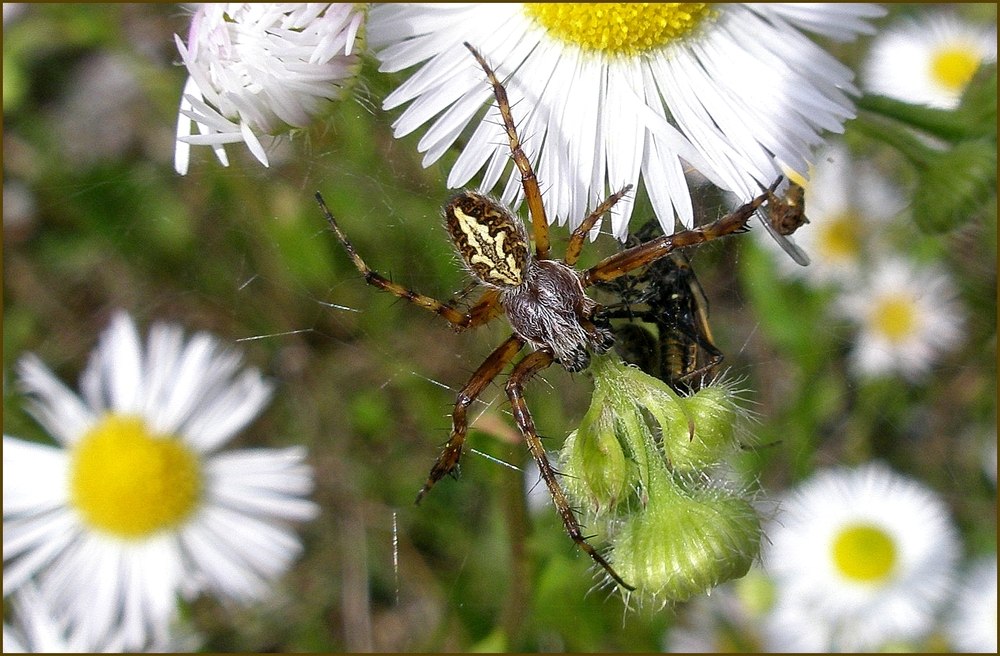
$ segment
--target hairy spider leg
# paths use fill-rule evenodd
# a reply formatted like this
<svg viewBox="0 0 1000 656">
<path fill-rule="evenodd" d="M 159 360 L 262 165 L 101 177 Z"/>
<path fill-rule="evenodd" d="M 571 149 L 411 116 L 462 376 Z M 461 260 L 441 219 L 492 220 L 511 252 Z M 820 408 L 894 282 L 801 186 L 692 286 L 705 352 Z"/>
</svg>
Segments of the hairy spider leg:
<svg viewBox="0 0 1000 656">
<path fill-rule="evenodd" d="M 390 280 L 370 268 L 360 256 L 339 226 L 327 206 L 321 194 L 317 192 L 315 196 L 330 226 L 355 266 L 363 276 L 366 283 L 435 313 L 450 322 L 455 330 L 459 331 L 485 324 L 500 313 L 501 309 L 499 305 L 497 294 L 488 291 L 466 312 L 459 311 L 450 303 L 444 303 L 432 297 L 416 292 Z"/>
<path fill-rule="evenodd" d="M 563 260 L 568 265 L 573 266 L 578 261 L 586 236 L 603 214 L 607 212 L 633 188 L 632 184 L 628 184 L 619 191 L 611 195 L 588 215 L 571 234 L 566 249 Z"/>
<path fill-rule="evenodd" d="M 523 395 L 523 388 L 532 377 L 553 363 L 554 359 L 549 351 L 537 350 L 528 355 L 515 366 L 506 384 L 506 391 L 511 403 L 514 419 L 523 436 L 545 482 L 558 512 L 571 539 L 582 549 L 619 585 L 628 590 L 636 589 L 624 581 L 610 565 L 587 540 L 548 459 Z"/>
<path fill-rule="evenodd" d="M 467 408 L 486 388 L 521 349 L 525 342 L 517 335 L 512 335 L 492 352 L 460 391 L 452 415 L 452 430 L 448 440 L 429 474 L 426 482 L 416 497 L 415 503 L 419 504 L 422 499 L 436 483 L 448 474 L 456 473 L 468 429 L 466 414 Z"/>
<path fill-rule="evenodd" d="M 665 256 L 676 249 L 697 245 L 728 235 L 746 231 L 748 221 L 768 198 L 768 193 L 773 193 L 782 178 L 779 177 L 768 190 L 732 212 L 711 223 L 688 230 L 682 230 L 675 233 L 654 239 L 634 247 L 609 256 L 582 274 L 583 285 L 587 287 L 599 282 L 608 282 Z"/>
<path fill-rule="evenodd" d="M 521 141 L 517 133 L 506 90 L 482 55 L 469 42 L 464 42 L 486 74 L 492 87 L 508 138 L 513 160 L 521 175 L 522 186 L 531 218 L 536 257 L 540 260 L 549 258 L 550 245 L 548 221 L 542 199 L 538 181 L 529 161 L 522 148 Z"/>
</svg>

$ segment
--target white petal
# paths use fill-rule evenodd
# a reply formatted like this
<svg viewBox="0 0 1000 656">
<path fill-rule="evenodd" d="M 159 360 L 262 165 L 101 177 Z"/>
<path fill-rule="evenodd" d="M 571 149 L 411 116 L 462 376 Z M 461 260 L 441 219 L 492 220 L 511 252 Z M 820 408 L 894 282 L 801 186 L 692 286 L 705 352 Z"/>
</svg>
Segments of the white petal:
<svg viewBox="0 0 1000 656">
<path fill-rule="evenodd" d="M 21 358 L 18 365 L 19 382 L 25 393 L 33 397 L 27 401 L 27 409 L 51 435 L 64 445 L 71 445 L 85 433 L 93 424 L 95 420 L 94 412 L 87 408 L 82 401 L 53 375 L 37 356 L 29 354 Z M 100 410 L 99 406 L 94 409 Z"/>
</svg>

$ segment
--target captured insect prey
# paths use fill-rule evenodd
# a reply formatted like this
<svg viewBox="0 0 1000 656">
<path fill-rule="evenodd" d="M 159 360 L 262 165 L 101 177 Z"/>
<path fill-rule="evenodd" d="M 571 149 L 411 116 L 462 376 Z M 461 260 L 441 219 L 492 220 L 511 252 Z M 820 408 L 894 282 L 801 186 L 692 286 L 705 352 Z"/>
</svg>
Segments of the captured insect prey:
<svg viewBox="0 0 1000 656">
<path fill-rule="evenodd" d="M 550 462 L 525 400 L 524 387 L 537 374 L 555 362 L 572 373 L 586 369 L 593 354 L 603 354 L 613 347 L 615 336 L 598 314 L 599 304 L 584 293 L 587 287 L 611 282 L 640 268 L 664 260 L 678 250 L 747 230 L 747 223 L 773 192 L 780 179 L 771 188 L 731 213 L 697 228 L 652 238 L 610 256 L 587 269 L 574 268 L 589 232 L 632 188 L 628 184 L 599 204 L 570 235 L 562 258 L 555 258 L 550 251 L 549 224 L 537 179 L 522 145 L 504 86 L 479 52 L 466 43 L 493 90 L 514 163 L 520 174 L 531 223 L 531 234 L 516 214 L 492 197 L 470 189 L 456 194 L 443 207 L 444 226 L 468 272 L 483 291 L 466 309 L 405 288 L 370 268 L 326 206 L 320 194 L 315 194 L 333 233 L 367 283 L 441 316 L 456 332 L 476 328 L 504 315 L 513 332 L 485 359 L 459 393 L 453 410 L 450 436 L 417 497 L 418 503 L 444 476 L 456 473 L 468 432 L 467 408 L 511 364 L 505 388 L 515 422 L 537 466 L 569 535 L 621 588 L 633 589 L 588 542 Z M 695 316 L 682 318 L 677 329 L 689 340 L 722 359 L 706 330 L 699 332 Z M 700 371 L 685 363 L 678 368 L 678 378 L 694 379 Z M 677 288 L 693 294 L 691 282 L 677 282 Z M 532 351 L 515 363 L 515 358 L 527 344 Z M 681 311 L 697 315 L 697 301 Z M 665 315 L 675 310 L 666 304 L 655 311 Z"/>
<path fill-rule="evenodd" d="M 654 262 L 638 275 L 627 275 L 601 285 L 602 289 L 611 292 L 617 300 L 602 307 L 599 316 L 600 322 L 611 322 L 616 337 L 615 348 L 623 360 L 664 381 L 678 393 L 685 394 L 697 391 L 712 375 L 724 358 L 723 353 L 716 347 L 708 321 L 708 301 L 687 256 L 679 251 Z M 651 220 L 630 237 L 641 242 L 661 232 L 657 222 Z"/>
<path fill-rule="evenodd" d="M 783 195 L 779 195 L 772 192 L 768 197 L 768 202 L 766 208 L 766 214 L 768 222 L 781 236 L 789 236 L 809 221 L 805 214 L 805 190 L 801 185 L 789 180 L 789 185 Z"/>
</svg>

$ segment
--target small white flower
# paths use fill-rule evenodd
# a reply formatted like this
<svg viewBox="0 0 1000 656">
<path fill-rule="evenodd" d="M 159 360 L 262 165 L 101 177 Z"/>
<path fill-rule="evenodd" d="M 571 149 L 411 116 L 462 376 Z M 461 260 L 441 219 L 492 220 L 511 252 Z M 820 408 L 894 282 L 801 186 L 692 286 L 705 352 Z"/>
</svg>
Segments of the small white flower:
<svg viewBox="0 0 1000 656">
<path fill-rule="evenodd" d="M 966 574 L 958 593 L 957 598 L 945 624 L 946 633 L 949 637 L 951 647 L 962 652 L 996 653 L 998 644 L 997 617 L 997 560 L 995 556 L 979 558 Z"/>
<path fill-rule="evenodd" d="M 965 89 L 980 64 L 995 61 L 997 42 L 996 26 L 975 25 L 964 22 L 951 13 L 923 15 L 920 19 L 906 19 L 883 33 L 874 40 L 864 66 L 863 80 L 866 90 L 912 103 L 947 109 L 951 109 L 957 106 Z"/>
<path fill-rule="evenodd" d="M 855 160 L 843 144 L 838 140 L 819 150 L 814 165 L 808 169 L 808 180 L 797 174 L 791 174 L 792 179 L 805 188 L 805 212 L 809 222 L 794 233 L 796 243 L 810 257 L 811 265 L 803 268 L 782 255 L 777 258 L 779 269 L 788 276 L 800 278 L 817 285 L 854 283 L 857 279 L 864 265 L 874 256 L 885 249 L 879 233 L 887 222 L 904 208 L 905 202 L 900 191 L 867 162 Z M 777 251 L 771 240 L 765 240 L 770 250 Z"/>
<path fill-rule="evenodd" d="M 182 175 L 187 172 L 191 145 L 211 145 L 222 165 L 229 165 L 223 144 L 245 142 L 254 156 L 267 167 L 266 141 L 282 126 L 306 127 L 325 101 L 340 98 L 347 80 L 355 74 L 358 64 L 354 43 L 365 16 L 363 6 L 347 3 L 286 4 L 266 3 L 206 4 L 200 5 L 192 19 L 187 45 L 175 35 L 176 44 L 189 73 L 180 104 L 175 152 L 175 169 Z M 192 125 L 197 127 L 198 134 L 192 134 Z"/>
<path fill-rule="evenodd" d="M 386 110 L 411 103 L 393 125 L 398 138 L 431 123 L 418 145 L 426 167 L 440 158 L 473 123 L 475 127 L 449 175 L 448 186 L 463 186 L 485 167 L 480 189 L 490 190 L 499 182 L 511 159 L 499 125 L 500 116 L 494 102 L 483 120 L 475 120 L 493 96 L 463 41 L 479 49 L 505 82 L 526 153 L 537 170 L 550 220 L 575 226 L 610 192 L 642 178 L 657 216 L 667 233 L 674 230 L 675 213 L 687 227 L 695 222 L 684 170 L 689 166 L 744 200 L 756 195 L 780 173 L 777 160 L 804 171 L 812 147 L 821 142 L 821 131 L 841 132 L 844 120 L 853 116 L 851 72 L 806 36 L 809 30 L 843 40 L 872 29 L 863 19 L 884 14 L 880 7 L 860 4 L 772 5 L 490 3 L 373 7 L 369 20 L 369 39 L 385 71 L 394 72 L 424 64 L 384 100 Z M 634 199 L 630 196 L 618 203 L 611 231 L 625 239 Z M 519 175 L 512 169 L 501 196 L 508 204 L 520 197 Z"/>
<path fill-rule="evenodd" d="M 224 349 L 212 335 L 199 332 L 186 341 L 179 326 L 160 324 L 152 326 L 144 349 L 130 316 L 117 312 L 81 377 L 82 398 L 70 391 L 32 354 L 20 360 L 19 380 L 30 397 L 29 410 L 58 443 L 57 447 L 3 437 L 3 590 L 5 596 L 33 579 L 53 614 L 65 621 L 70 643 L 96 646 L 114 638 L 128 651 L 160 642 L 176 618 L 178 594 L 189 599 L 204 591 L 242 602 L 260 598 L 302 550 L 290 523 L 311 519 L 318 509 L 303 497 L 312 490 L 312 475 L 302 448 L 218 451 L 261 412 L 272 390 L 255 369 L 240 370 L 240 354 Z"/>
<path fill-rule="evenodd" d="M 797 651 L 850 651 L 878 649 L 889 642 L 920 639 L 932 630 L 934 617 L 950 593 L 960 546 L 945 503 L 933 492 L 917 482 L 894 473 L 883 465 L 874 463 L 853 470 L 838 469 L 821 472 L 800 486 L 786 501 L 769 530 L 763 557 L 764 569 L 775 579 L 777 603 L 765 626 L 771 649 Z"/>
<path fill-rule="evenodd" d="M 861 376 L 877 376 L 898 373 L 915 382 L 928 371 L 938 356 L 956 346 L 962 340 L 965 315 L 957 300 L 957 293 L 946 273 L 936 268 L 919 268 L 902 260 L 891 259 L 880 263 L 865 282 L 843 292 L 836 304 L 837 311 L 858 325 L 860 330 L 850 357 L 852 369 Z"/>
</svg>

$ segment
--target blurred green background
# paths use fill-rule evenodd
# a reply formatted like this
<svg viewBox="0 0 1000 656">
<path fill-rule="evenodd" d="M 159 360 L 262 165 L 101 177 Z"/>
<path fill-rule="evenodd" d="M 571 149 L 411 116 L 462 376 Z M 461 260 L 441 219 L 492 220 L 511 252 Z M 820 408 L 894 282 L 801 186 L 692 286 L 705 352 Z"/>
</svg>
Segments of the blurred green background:
<svg viewBox="0 0 1000 656">
<path fill-rule="evenodd" d="M 212 651 L 658 650 L 675 615 L 671 609 L 624 612 L 621 601 L 596 589 L 590 561 L 573 546 L 552 508 L 528 509 L 522 473 L 467 451 L 460 481 L 443 480 L 419 507 L 412 502 L 448 433 L 455 392 L 508 330 L 501 323 L 458 336 L 436 317 L 366 286 L 327 230 L 312 195 L 319 189 L 366 261 L 404 285 L 445 300 L 466 284 L 439 220 L 451 156 L 425 170 L 415 149 L 419 134 L 396 141 L 380 102 L 396 81 L 367 60 L 352 98 L 330 105 L 330 114 L 280 147 L 266 170 L 240 145 L 227 147 L 232 166 L 223 169 L 207 148 L 195 148 L 187 177 L 173 172 L 173 141 L 180 92 L 186 77 L 171 35 L 187 33 L 187 13 L 174 5 L 5 5 L 3 56 L 4 272 L 4 434 L 47 440 L 25 411 L 13 381 L 16 359 L 31 350 L 64 380 L 73 385 L 114 308 L 128 309 L 144 330 L 154 320 L 174 321 L 236 343 L 278 386 L 272 405 L 234 446 L 306 445 L 315 468 L 320 518 L 301 528 L 306 554 L 276 589 L 272 603 L 238 610 L 204 598 L 185 611 Z M 911 227 L 900 234 L 913 251 L 928 254 L 953 273 L 969 315 L 964 346 L 944 358 L 926 383 L 914 386 L 895 380 L 859 384 L 845 374 L 851 332 L 825 318 L 828 296 L 778 277 L 771 256 L 749 234 L 699 249 L 692 259 L 711 302 L 713 331 L 733 374 L 746 377 L 760 422 L 751 428 L 760 447 L 744 455 L 746 471 L 758 471 L 764 495 L 776 495 L 818 467 L 882 459 L 940 492 L 953 510 L 970 554 L 996 550 L 996 490 L 982 472 L 984 440 L 996 436 L 996 213 L 993 209 L 948 235 L 924 236 Z M 530 385 L 528 402 L 550 449 L 556 449 L 588 407 L 589 377 L 551 368 Z M 528 461 L 498 384 L 474 408 L 471 448 L 516 466 Z M 905 183 L 912 183 L 892 152 L 862 143 Z M 618 248 L 605 235 L 587 248 L 584 265 Z M 867 41 L 863 39 L 835 52 L 855 69 Z M 719 214 L 719 198 L 699 193 L 705 217 Z M 558 227 L 552 233 L 557 254 L 568 234 Z M 638 209 L 633 228 L 650 214 Z"/>
</svg>

